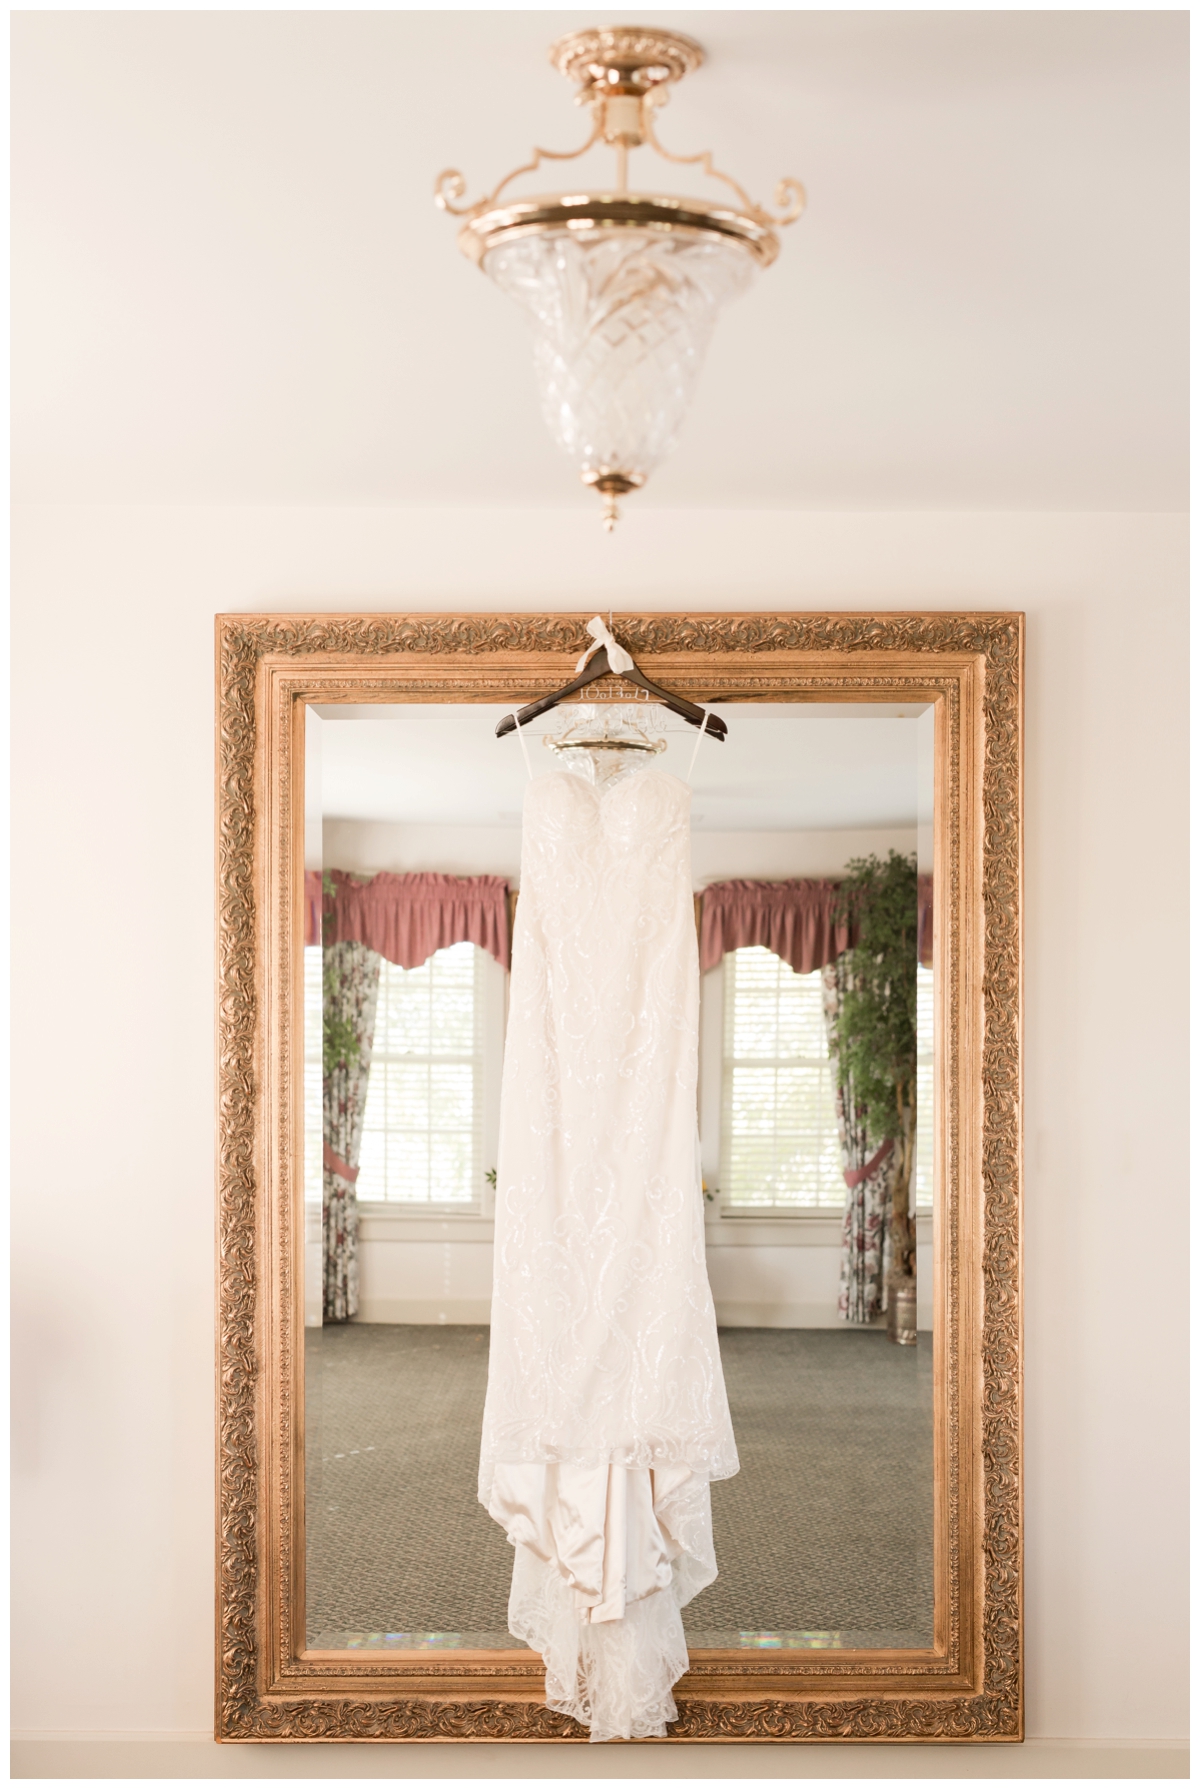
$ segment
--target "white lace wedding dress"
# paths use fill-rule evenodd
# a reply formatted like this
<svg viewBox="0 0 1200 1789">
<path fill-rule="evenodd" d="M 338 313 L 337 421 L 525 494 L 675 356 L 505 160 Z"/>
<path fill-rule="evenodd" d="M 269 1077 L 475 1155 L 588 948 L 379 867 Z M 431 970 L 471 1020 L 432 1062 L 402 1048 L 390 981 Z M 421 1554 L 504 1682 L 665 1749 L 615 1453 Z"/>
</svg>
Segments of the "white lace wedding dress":
<svg viewBox="0 0 1200 1789">
<path fill-rule="evenodd" d="M 515 1547 L 509 1629 L 544 1656 L 547 1704 L 589 1726 L 592 1739 L 662 1736 L 676 1713 L 671 1687 L 688 1665 L 680 1608 L 716 1576 L 708 1486 L 738 1471 L 706 1270 L 697 1131 L 698 959 L 690 872 L 689 787 L 674 776 L 648 767 L 600 789 L 567 770 L 538 777 L 527 785 L 497 1172 L 495 1272 L 488 1385 L 478 1495 Z"/>
</svg>

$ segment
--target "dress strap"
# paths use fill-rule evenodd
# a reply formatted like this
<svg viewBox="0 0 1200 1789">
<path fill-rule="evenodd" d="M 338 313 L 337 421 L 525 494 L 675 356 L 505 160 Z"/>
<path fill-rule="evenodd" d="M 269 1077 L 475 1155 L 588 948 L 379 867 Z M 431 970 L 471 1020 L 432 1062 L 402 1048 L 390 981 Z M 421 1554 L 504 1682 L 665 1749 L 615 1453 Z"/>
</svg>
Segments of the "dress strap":
<svg viewBox="0 0 1200 1789">
<path fill-rule="evenodd" d="M 702 713 L 702 718 L 699 726 L 696 740 L 686 780 L 690 783 L 691 778 L 695 765 L 700 743 L 706 731 L 708 715 L 708 708 L 703 708 Z"/>
<path fill-rule="evenodd" d="M 523 735 L 517 711 L 512 711 L 514 723 L 521 746 L 529 778 L 532 781 L 532 769 L 526 742 Z"/>
</svg>

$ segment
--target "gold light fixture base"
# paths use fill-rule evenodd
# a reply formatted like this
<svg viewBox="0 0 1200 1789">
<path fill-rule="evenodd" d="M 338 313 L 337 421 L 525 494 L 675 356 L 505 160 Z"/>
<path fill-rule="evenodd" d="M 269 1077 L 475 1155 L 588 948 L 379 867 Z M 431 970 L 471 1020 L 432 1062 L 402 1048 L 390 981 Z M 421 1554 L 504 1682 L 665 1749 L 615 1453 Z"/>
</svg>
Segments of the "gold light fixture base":
<svg viewBox="0 0 1200 1789">
<path fill-rule="evenodd" d="M 762 265 L 769 265 L 779 253 L 778 229 L 797 220 L 807 203 L 803 186 L 792 178 L 779 181 L 774 193 L 777 214 L 756 203 L 733 178 L 716 167 L 709 151 L 680 155 L 665 148 L 656 135 L 653 114 L 669 97 L 669 87 L 704 63 L 703 47 L 683 34 L 657 28 L 620 26 L 577 31 L 555 41 L 549 52 L 552 65 L 577 84 L 577 102 L 590 107 L 592 131 L 578 148 L 563 151 L 535 148 L 530 161 L 512 170 L 483 198 L 465 205 L 466 183 L 459 169 L 444 169 L 435 183 L 435 201 L 442 210 L 465 221 L 459 235 L 459 247 L 478 265 L 499 236 L 568 229 L 576 231 L 630 227 L 723 235 L 740 239 Z M 616 180 L 606 192 L 577 192 L 501 202 L 501 195 L 517 178 L 537 172 L 543 163 L 576 161 L 597 144 L 608 145 L 616 154 Z M 735 196 L 720 203 L 629 191 L 628 152 L 644 146 L 676 166 L 693 166 Z"/>
<path fill-rule="evenodd" d="M 578 104 L 619 94 L 640 96 L 677 81 L 703 64 L 705 57 L 702 46 L 684 34 L 658 28 L 635 26 L 590 28 L 565 35 L 551 45 L 548 56 L 552 66 L 579 86 Z"/>
</svg>

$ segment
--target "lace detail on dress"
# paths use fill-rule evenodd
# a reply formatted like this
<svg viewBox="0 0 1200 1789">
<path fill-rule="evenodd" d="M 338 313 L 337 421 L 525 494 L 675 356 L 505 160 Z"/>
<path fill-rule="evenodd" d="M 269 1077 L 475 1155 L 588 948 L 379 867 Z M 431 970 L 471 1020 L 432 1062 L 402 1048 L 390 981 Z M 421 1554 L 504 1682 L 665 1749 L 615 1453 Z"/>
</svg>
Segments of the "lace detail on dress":
<svg viewBox="0 0 1200 1789">
<path fill-rule="evenodd" d="M 686 1528 L 698 1552 L 679 1555 L 665 1585 L 627 1603 L 621 1619 L 586 1621 L 577 1596 L 558 1564 L 517 1542 L 508 1616 L 510 1631 L 541 1653 L 546 1667 L 546 1705 L 589 1727 L 591 1740 L 663 1737 L 678 1713 L 670 1689 L 689 1664 L 680 1609 L 717 1574 L 712 1550 L 709 1482 L 687 1475 L 671 1506 L 676 1521 Z"/>
<path fill-rule="evenodd" d="M 547 1657 L 547 1701 L 593 1726 L 593 1738 L 660 1733 L 674 1712 L 669 1688 L 687 1664 L 679 1608 L 714 1575 L 708 1483 L 738 1470 L 706 1269 L 696 1116 L 699 975 L 690 868 L 689 789 L 671 774 L 648 768 L 601 791 L 568 772 L 552 773 L 528 784 L 501 1106 L 491 1347 L 478 1494 L 516 1544 L 511 1626 Z M 633 1562 L 623 1581 L 623 1616 L 611 1618 L 614 1564 L 594 1583 L 618 1504 L 650 1548 L 666 1547 L 649 1593 Z M 613 1468 L 629 1473 L 629 1485 L 614 1486 Z"/>
</svg>

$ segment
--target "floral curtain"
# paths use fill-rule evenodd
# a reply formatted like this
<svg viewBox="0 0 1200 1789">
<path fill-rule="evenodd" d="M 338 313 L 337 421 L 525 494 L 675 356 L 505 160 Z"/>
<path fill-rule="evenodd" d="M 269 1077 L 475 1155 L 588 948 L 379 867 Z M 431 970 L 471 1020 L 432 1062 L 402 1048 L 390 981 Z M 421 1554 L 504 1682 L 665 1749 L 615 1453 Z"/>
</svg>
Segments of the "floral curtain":
<svg viewBox="0 0 1200 1789">
<path fill-rule="evenodd" d="M 838 1315 L 848 1322 L 866 1324 L 886 1308 L 886 1247 L 894 1149 L 894 1141 L 888 1137 L 873 1153 L 869 1147 L 865 1110 L 855 1103 L 853 1087 L 840 1071 L 838 1053 L 838 1024 L 847 978 L 846 960 L 843 956 L 823 968 L 822 985 L 829 1058 L 834 1079 L 836 1110 L 847 1196 L 843 1220 L 842 1255 L 838 1303 Z"/>
<path fill-rule="evenodd" d="M 344 1322 L 358 1313 L 357 1207 L 355 1185 L 357 1179 L 382 960 L 380 954 L 358 942 L 338 942 L 323 948 L 323 1042 L 324 1046 L 323 1113 L 323 1197 L 324 1323 Z"/>
</svg>

